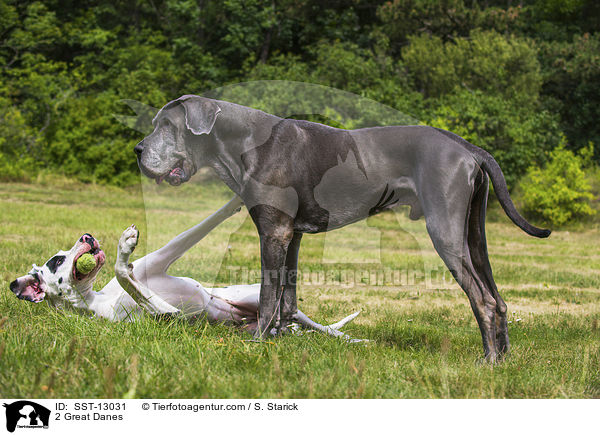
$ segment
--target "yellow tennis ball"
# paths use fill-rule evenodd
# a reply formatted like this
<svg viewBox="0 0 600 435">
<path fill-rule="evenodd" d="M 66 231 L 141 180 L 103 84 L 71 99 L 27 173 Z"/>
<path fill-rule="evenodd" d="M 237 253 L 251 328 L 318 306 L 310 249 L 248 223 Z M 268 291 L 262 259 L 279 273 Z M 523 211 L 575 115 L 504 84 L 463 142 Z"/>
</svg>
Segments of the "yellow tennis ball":
<svg viewBox="0 0 600 435">
<path fill-rule="evenodd" d="M 93 255 L 88 253 L 84 253 L 77 261 L 76 266 L 78 272 L 85 275 L 90 273 L 96 266 L 96 260 Z"/>
</svg>

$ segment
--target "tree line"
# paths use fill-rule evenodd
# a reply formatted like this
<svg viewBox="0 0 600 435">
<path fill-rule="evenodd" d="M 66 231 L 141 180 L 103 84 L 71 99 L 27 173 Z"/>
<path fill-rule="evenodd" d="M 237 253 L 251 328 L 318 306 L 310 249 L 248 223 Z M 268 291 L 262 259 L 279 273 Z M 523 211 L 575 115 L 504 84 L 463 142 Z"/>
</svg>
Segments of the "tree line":
<svg viewBox="0 0 600 435">
<path fill-rule="evenodd" d="M 158 107 L 185 93 L 197 93 L 240 81 L 277 79 L 315 83 L 343 89 L 383 103 L 428 125 L 445 128 L 492 152 L 503 168 L 510 187 L 516 187 L 531 167 L 543 167 L 559 145 L 574 154 L 600 143 L 600 4 L 590 0 L 438 0 L 331 0 L 326 2 L 314 0 L 82 0 L 0 0 L 0 180 L 20 180 L 30 178 L 41 170 L 53 170 L 84 181 L 124 185 L 135 182 L 138 171 L 131 150 L 141 134 L 115 121 L 112 114 L 126 111 L 120 100 L 133 99 Z"/>
</svg>

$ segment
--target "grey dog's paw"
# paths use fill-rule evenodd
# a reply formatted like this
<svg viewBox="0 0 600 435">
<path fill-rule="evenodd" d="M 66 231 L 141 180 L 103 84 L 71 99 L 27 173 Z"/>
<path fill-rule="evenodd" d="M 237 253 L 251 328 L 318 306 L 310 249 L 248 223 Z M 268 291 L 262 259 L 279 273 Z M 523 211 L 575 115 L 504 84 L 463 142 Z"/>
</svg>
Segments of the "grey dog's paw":
<svg viewBox="0 0 600 435">
<path fill-rule="evenodd" d="M 121 252 L 127 254 L 131 254 L 134 250 L 137 245 L 139 236 L 139 231 L 135 225 L 132 225 L 126 229 L 122 234 L 119 241 L 119 248 Z"/>
</svg>

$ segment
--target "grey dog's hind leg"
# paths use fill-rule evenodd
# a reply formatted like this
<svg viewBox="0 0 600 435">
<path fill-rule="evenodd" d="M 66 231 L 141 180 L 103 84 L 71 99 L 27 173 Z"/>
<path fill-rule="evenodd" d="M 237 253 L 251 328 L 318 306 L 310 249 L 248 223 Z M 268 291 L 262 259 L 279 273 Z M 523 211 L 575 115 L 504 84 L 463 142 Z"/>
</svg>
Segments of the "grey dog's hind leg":
<svg viewBox="0 0 600 435">
<path fill-rule="evenodd" d="M 493 277 L 488 255 L 485 228 L 485 219 L 487 203 L 488 189 L 488 178 L 484 175 L 480 188 L 475 192 L 471 206 L 471 213 L 469 219 L 468 238 L 469 250 L 472 262 L 480 278 L 490 291 L 496 302 L 496 350 L 499 357 L 509 352 L 510 348 L 507 323 L 507 308 L 506 304 L 499 293 Z"/>
<path fill-rule="evenodd" d="M 425 212 L 427 229 L 436 250 L 458 283 L 465 292 L 468 298 L 481 332 L 485 356 L 488 361 L 495 362 L 497 357 L 496 334 L 496 315 L 497 303 L 491 292 L 487 287 L 477 271 L 472 261 L 467 238 L 468 232 L 468 225 L 471 211 L 472 193 L 475 189 L 473 185 L 461 185 L 457 182 L 454 190 L 455 198 L 444 198 L 443 193 L 432 189 L 428 192 L 429 196 L 428 201 L 424 201 L 425 206 L 435 203 L 435 207 L 430 207 Z"/>
</svg>

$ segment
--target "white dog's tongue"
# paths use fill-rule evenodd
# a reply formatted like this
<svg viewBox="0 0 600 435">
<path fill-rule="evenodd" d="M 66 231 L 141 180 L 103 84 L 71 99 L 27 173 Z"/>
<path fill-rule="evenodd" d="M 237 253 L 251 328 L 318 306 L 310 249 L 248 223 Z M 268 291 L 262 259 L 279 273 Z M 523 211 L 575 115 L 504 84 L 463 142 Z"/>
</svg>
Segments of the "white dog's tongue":
<svg viewBox="0 0 600 435">
<path fill-rule="evenodd" d="M 21 292 L 19 296 L 21 298 L 32 302 L 37 303 L 41 302 L 44 298 L 44 294 L 41 290 L 37 282 L 32 282 L 31 284 L 26 286 Z"/>
</svg>

